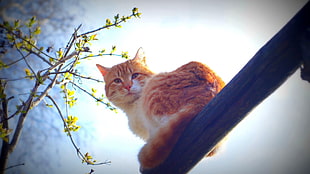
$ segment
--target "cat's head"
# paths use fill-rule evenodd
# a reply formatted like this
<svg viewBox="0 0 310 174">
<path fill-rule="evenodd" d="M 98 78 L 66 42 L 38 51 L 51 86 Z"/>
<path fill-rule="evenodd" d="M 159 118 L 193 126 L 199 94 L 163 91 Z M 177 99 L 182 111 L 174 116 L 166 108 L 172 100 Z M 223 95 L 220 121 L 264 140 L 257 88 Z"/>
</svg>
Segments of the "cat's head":
<svg viewBox="0 0 310 174">
<path fill-rule="evenodd" d="M 105 89 L 107 98 L 115 105 L 119 107 L 123 107 L 128 104 L 132 103 L 137 100 L 140 96 L 143 88 L 148 78 L 152 76 L 153 72 L 150 71 L 146 65 L 145 61 L 145 57 L 142 49 L 140 48 L 137 52 L 134 58 L 123 63 L 114 66 L 110 68 L 105 67 L 101 65 L 97 64 L 96 65 L 99 70 L 104 77 L 105 85 Z"/>
</svg>

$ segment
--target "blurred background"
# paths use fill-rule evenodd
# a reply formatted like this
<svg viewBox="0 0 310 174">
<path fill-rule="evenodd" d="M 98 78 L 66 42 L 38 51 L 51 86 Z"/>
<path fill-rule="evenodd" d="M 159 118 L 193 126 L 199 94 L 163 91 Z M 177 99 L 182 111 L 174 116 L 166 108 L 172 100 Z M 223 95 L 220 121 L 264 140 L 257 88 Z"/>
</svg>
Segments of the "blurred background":
<svg viewBox="0 0 310 174">
<path fill-rule="evenodd" d="M 77 1 L 71 0 L 64 1 L 58 0 L 51 1 L 37 0 L 1 0 L 0 5 L 1 20 L 28 19 L 34 15 L 41 21 L 42 32 L 39 44 L 45 47 L 64 48 L 75 28 L 82 24 L 81 33 L 104 25 L 106 18 L 111 18 L 118 13 L 122 15 L 131 14 L 131 9 L 137 7 L 142 14 L 141 19 L 133 19 L 123 24 L 123 28 L 106 30 L 100 32 L 97 37 L 99 41 L 93 42 L 91 50 L 109 49 L 115 44 L 118 51 L 127 51 L 132 58 L 139 47 L 143 47 L 149 67 L 156 72 L 170 71 L 192 60 L 203 62 L 209 66 L 228 83 L 259 49 L 290 20 L 307 1 L 303 0 L 237 0 L 233 1 L 225 0 L 220 1 L 198 0 L 163 1 L 123 0 L 106 1 L 102 0 Z M 10 157 L 8 166 L 22 163 L 26 165 L 9 169 L 6 173 L 19 174 L 33 174 L 72 173 L 81 174 L 88 173 L 93 168 L 96 174 L 107 173 L 139 173 L 139 164 L 137 160 L 137 155 L 144 142 L 131 133 L 127 124 L 127 118 L 121 111 L 117 114 L 108 110 L 102 105 L 97 105 L 93 99 L 80 93 L 78 104 L 70 110 L 71 114 L 79 117 L 78 125 L 82 127 L 74 136 L 81 150 L 90 153 L 98 162 L 111 161 L 111 165 L 89 166 L 81 163 L 69 139 L 63 131 L 63 125 L 54 109 L 47 109 L 43 104 L 31 111 L 26 121 L 22 136 L 17 148 Z M 310 113 L 310 87 L 308 82 L 301 81 L 299 69 L 278 89 L 251 112 L 232 132 L 221 153 L 214 157 L 201 160 L 189 173 L 227 174 L 232 173 L 245 174 L 252 173 L 288 174 L 292 173 L 305 174 L 310 173 L 309 163 L 310 159 Z M 118 57 L 103 56 L 98 58 L 93 58 L 82 65 L 81 72 L 98 79 L 103 79 L 94 64 L 99 63 L 105 66 L 111 66 L 125 60 Z M 10 87 L 10 94 L 20 96 L 28 84 L 20 84 Z M 90 85 L 103 93 L 104 84 L 84 81 L 85 85 Z M 7 77 L 17 76 L 17 71 L 12 70 L 4 72 Z M 57 91 L 52 93 L 56 97 L 63 98 Z"/>
</svg>

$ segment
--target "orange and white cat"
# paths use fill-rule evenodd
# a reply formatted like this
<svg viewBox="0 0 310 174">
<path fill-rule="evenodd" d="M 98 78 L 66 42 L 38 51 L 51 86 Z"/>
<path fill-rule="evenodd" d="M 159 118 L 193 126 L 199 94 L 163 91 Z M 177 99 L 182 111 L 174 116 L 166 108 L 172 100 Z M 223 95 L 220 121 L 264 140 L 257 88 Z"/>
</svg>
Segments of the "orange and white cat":
<svg viewBox="0 0 310 174">
<path fill-rule="evenodd" d="M 142 138 L 146 143 L 139 153 L 138 157 L 141 165 L 141 170 L 156 167 L 166 159 L 176 143 L 179 137 L 188 124 L 202 109 L 224 86 L 224 82 L 209 68 L 203 64 L 198 62 L 191 62 L 182 66 L 171 72 L 162 73 L 156 74 L 149 70 L 146 64 L 144 54 L 141 48 L 140 48 L 133 59 L 127 61 L 109 68 L 96 64 L 104 78 L 105 84 L 105 90 L 107 98 L 116 106 L 123 110 L 128 115 L 129 126 L 133 133 Z M 217 147 L 207 155 L 212 156 L 215 152 Z"/>
</svg>

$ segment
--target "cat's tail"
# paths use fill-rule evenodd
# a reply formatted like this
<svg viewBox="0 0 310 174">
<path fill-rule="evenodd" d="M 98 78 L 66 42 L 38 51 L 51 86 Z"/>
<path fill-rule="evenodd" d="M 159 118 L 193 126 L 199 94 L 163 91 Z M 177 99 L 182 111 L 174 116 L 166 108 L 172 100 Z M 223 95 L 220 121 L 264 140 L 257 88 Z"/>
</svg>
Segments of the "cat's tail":
<svg viewBox="0 0 310 174">
<path fill-rule="evenodd" d="M 182 133 L 192 119 L 196 116 L 197 112 L 201 110 L 203 106 L 191 106 L 186 107 L 179 112 L 174 114 L 173 116 L 169 116 L 170 120 L 166 125 L 160 128 L 156 134 L 149 139 L 147 143 L 142 149 L 139 154 L 139 159 L 141 166 L 140 170 L 148 169 L 153 168 L 157 166 L 163 162 L 169 155 L 173 149 L 179 138 Z M 180 154 L 180 158 L 182 158 L 182 154 Z"/>
</svg>

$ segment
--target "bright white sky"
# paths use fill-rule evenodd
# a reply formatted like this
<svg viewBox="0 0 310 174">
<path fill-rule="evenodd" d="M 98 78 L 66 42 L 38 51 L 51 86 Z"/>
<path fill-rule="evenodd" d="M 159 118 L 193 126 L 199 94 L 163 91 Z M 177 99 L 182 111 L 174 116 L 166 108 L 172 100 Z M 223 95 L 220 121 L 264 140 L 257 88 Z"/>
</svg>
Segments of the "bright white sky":
<svg viewBox="0 0 310 174">
<path fill-rule="evenodd" d="M 230 81 L 233 77 L 262 46 L 305 4 L 306 0 L 263 0 L 207 1 L 203 0 L 171 1 L 109 1 L 96 0 L 81 2 L 85 9 L 83 16 L 79 22 L 83 24 L 85 30 L 93 29 L 104 24 L 107 17 L 112 18 L 115 13 L 130 14 L 133 7 L 138 7 L 142 13 L 141 19 L 134 19 L 124 24 L 122 29 L 114 29 L 99 33 L 100 42 L 94 44 L 92 49 L 108 48 L 116 44 L 119 51 L 128 51 L 132 57 L 139 47 L 143 47 L 146 54 L 149 66 L 156 72 L 165 71 L 170 71 L 185 63 L 194 60 L 205 63 L 218 73 L 226 82 Z M 305 171 L 310 171 L 308 164 L 310 157 L 309 147 L 310 143 L 309 128 L 310 120 L 309 115 L 309 84 L 300 80 L 298 72 L 284 85 L 254 110 L 232 133 L 222 153 L 215 158 L 202 160 L 190 173 L 279 173 L 301 173 Z M 137 154 L 143 143 L 128 130 L 127 120 L 123 113 L 117 114 L 106 111 L 102 105 L 98 106 L 86 99 L 78 112 L 81 122 L 85 122 L 95 131 L 91 145 L 86 143 L 84 148 L 90 150 L 97 160 L 111 160 L 113 165 L 94 167 L 97 173 L 138 173 L 139 165 L 137 161 Z M 99 72 L 95 69 L 95 63 L 100 63 L 106 66 L 111 66 L 122 61 L 118 58 L 105 57 L 91 61 L 87 73 L 92 76 L 101 79 Z M 81 168 L 80 162 L 71 159 L 75 152 L 68 152 L 68 162 L 77 167 L 69 170 L 65 164 L 61 169 L 62 173 L 71 173 L 76 169 L 76 173 L 87 172 L 87 168 Z M 98 84 L 97 88 L 104 88 Z"/>
</svg>

